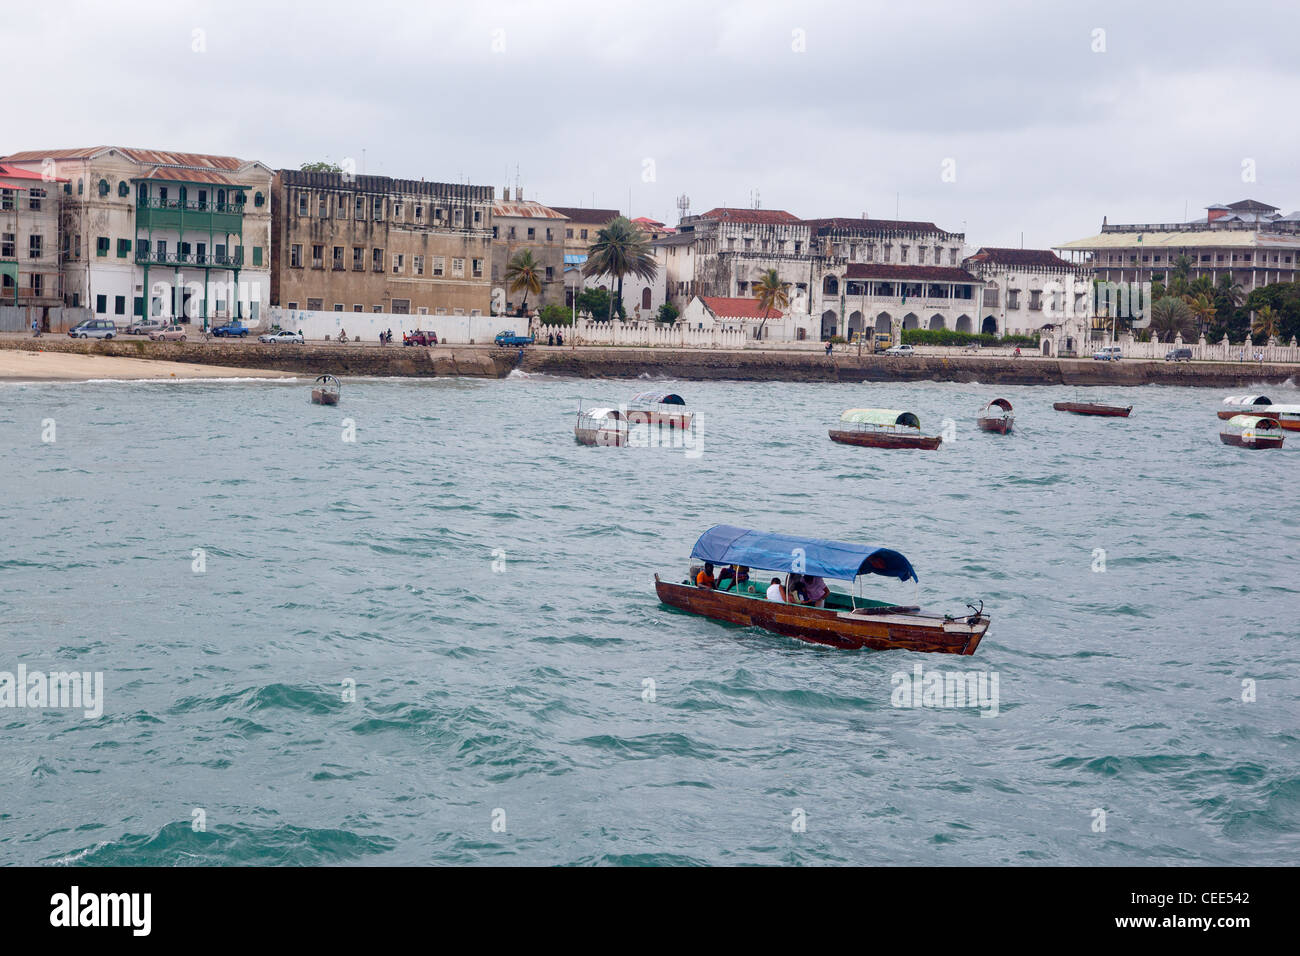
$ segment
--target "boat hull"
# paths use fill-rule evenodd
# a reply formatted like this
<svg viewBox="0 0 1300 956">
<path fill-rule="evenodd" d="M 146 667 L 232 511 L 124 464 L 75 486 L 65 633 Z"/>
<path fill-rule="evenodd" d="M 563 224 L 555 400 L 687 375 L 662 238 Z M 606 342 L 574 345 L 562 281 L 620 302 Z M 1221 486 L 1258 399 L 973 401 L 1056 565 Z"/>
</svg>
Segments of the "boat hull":
<svg viewBox="0 0 1300 956">
<path fill-rule="evenodd" d="M 655 575 L 656 593 L 664 604 L 686 612 L 743 626 L 752 626 L 808 642 L 846 649 L 897 650 L 973 655 L 989 625 L 988 615 L 982 615 L 969 624 L 965 618 L 951 621 L 907 612 L 892 613 L 874 609 L 872 614 L 853 614 L 835 609 L 808 607 L 662 581 Z"/>
<path fill-rule="evenodd" d="M 1003 418 L 981 418 L 977 420 L 978 427 L 983 431 L 1002 434 L 1007 434 L 1012 430 L 1014 418 L 1010 416 Z"/>
<path fill-rule="evenodd" d="M 1280 436 L 1261 437 L 1257 436 L 1249 440 L 1238 434 L 1220 433 L 1221 442 L 1226 445 L 1254 449 L 1262 449 L 1279 448 L 1283 446 L 1284 439 Z"/>
<path fill-rule="evenodd" d="M 1075 414 L 1108 417 L 1128 417 L 1133 407 L 1121 407 L 1090 403 L 1058 402 L 1053 405 L 1054 410 L 1070 412 Z"/>
<path fill-rule="evenodd" d="M 623 446 L 627 444 L 627 430 L 605 428 L 591 429 L 579 427 L 575 427 L 575 439 L 578 444 L 593 446 Z"/>
<path fill-rule="evenodd" d="M 664 426 L 673 429 L 689 429 L 693 421 L 693 413 L 671 413 L 633 409 L 629 409 L 626 413 L 627 421 L 631 424 L 643 424 Z"/>
<path fill-rule="evenodd" d="M 1220 420 L 1229 420 L 1240 415 L 1246 415 L 1264 417 L 1272 417 L 1277 420 L 1281 429 L 1285 431 L 1300 431 L 1300 416 L 1289 416 L 1285 414 L 1269 415 L 1266 407 L 1254 407 L 1246 406 L 1236 411 L 1218 411 L 1217 415 Z"/>
<path fill-rule="evenodd" d="M 867 447 L 902 449 L 913 449 L 934 450 L 939 448 L 942 440 L 940 436 L 917 436 L 870 432 L 832 430 L 828 433 L 831 440 L 839 443 Z"/>
</svg>

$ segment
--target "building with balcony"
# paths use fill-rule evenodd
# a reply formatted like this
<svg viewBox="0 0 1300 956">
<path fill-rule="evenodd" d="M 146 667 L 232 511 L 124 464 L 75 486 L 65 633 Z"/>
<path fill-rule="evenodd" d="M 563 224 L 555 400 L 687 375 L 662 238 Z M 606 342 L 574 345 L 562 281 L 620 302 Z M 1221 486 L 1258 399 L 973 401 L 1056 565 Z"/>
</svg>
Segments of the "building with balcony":
<svg viewBox="0 0 1300 956">
<path fill-rule="evenodd" d="M 62 305 L 59 259 L 59 207 L 62 182 L 18 166 L 0 163 L 0 305 L 48 308 Z"/>
<path fill-rule="evenodd" d="M 494 308 L 505 314 L 516 314 L 522 306 L 539 309 L 549 304 L 568 305 L 565 293 L 565 259 L 567 218 L 559 212 L 537 202 L 523 200 L 518 187 L 512 200 L 507 189 L 503 189 L 503 198 L 495 202 L 492 209 L 492 262 L 491 266 Z M 540 270 L 542 288 L 539 295 L 510 292 L 507 276 L 510 261 L 522 250 L 530 250 Z"/>
<path fill-rule="evenodd" d="M 1300 211 L 1282 215 L 1279 208 L 1250 199 L 1233 203 L 1208 205 L 1206 215 L 1190 222 L 1111 224 L 1104 217 L 1100 234 L 1054 247 L 1073 263 L 1091 268 L 1097 279 L 1106 282 L 1132 282 L 1165 281 L 1181 261 L 1188 267 L 1189 278 L 1209 277 L 1216 285 L 1227 275 L 1246 292 L 1271 283 L 1297 281 L 1300 264 Z"/>
<path fill-rule="evenodd" d="M 981 279 L 979 306 L 980 325 L 976 331 L 1000 335 L 1032 335 L 1047 326 L 1063 327 L 1067 319 L 1074 319 L 1080 329 L 1088 327 L 1092 320 L 1092 273 L 1089 268 L 1066 261 L 1050 250 L 983 247 L 965 260 L 966 270 Z"/>
<path fill-rule="evenodd" d="M 274 175 L 271 302 L 284 308 L 326 311 L 472 316 L 489 314 L 493 187 L 326 172 L 280 170 Z"/>
<path fill-rule="evenodd" d="M 90 308 L 94 314 L 125 325 L 137 318 L 177 317 L 181 322 L 206 322 L 240 318 L 256 322 L 270 294 L 270 169 L 259 162 L 225 156 L 102 146 L 73 149 L 24 151 L 5 158 L 4 162 L 61 180 L 59 254 L 64 305 Z"/>
</svg>

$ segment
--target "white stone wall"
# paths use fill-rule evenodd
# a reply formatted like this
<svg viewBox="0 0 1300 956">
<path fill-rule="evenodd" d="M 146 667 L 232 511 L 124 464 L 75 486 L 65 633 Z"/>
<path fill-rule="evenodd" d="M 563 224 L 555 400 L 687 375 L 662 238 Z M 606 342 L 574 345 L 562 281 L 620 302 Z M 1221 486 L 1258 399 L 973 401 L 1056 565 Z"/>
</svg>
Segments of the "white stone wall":
<svg viewBox="0 0 1300 956">
<path fill-rule="evenodd" d="M 379 332 L 391 329 L 394 334 L 394 344 L 401 346 L 402 334 L 419 330 L 435 332 L 441 344 L 490 344 L 498 332 L 513 330 L 526 335 L 525 320 L 508 316 L 466 316 L 396 315 L 389 313 L 291 310 L 272 306 L 267 310 L 267 318 L 259 331 L 277 323 L 282 329 L 302 332 L 308 341 L 337 340 L 340 331 L 345 331 L 351 341 L 378 342 Z"/>
</svg>

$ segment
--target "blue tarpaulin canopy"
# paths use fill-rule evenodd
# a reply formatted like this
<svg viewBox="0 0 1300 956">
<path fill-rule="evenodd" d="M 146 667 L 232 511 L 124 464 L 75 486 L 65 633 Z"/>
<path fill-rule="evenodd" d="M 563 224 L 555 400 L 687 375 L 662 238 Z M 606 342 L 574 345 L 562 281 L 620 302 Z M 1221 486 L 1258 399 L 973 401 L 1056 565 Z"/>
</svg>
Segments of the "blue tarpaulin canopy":
<svg viewBox="0 0 1300 956">
<path fill-rule="evenodd" d="M 721 565 L 736 564 L 762 570 L 801 573 L 850 581 L 862 574 L 880 574 L 904 581 L 917 578 L 909 561 L 896 551 L 829 540 L 761 532 L 719 524 L 707 530 L 696 543 L 690 557 Z"/>
</svg>

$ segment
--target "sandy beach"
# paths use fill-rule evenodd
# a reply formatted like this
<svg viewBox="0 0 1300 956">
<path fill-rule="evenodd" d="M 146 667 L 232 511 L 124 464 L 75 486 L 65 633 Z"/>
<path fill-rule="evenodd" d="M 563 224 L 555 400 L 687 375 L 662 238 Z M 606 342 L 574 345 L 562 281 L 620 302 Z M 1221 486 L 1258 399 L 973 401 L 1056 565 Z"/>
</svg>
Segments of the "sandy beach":
<svg viewBox="0 0 1300 956">
<path fill-rule="evenodd" d="M 237 368 L 124 357 L 5 349 L 0 351 L 0 381 L 13 382 L 112 380 L 176 379 L 291 378 L 291 374 L 275 370 Z"/>
</svg>

